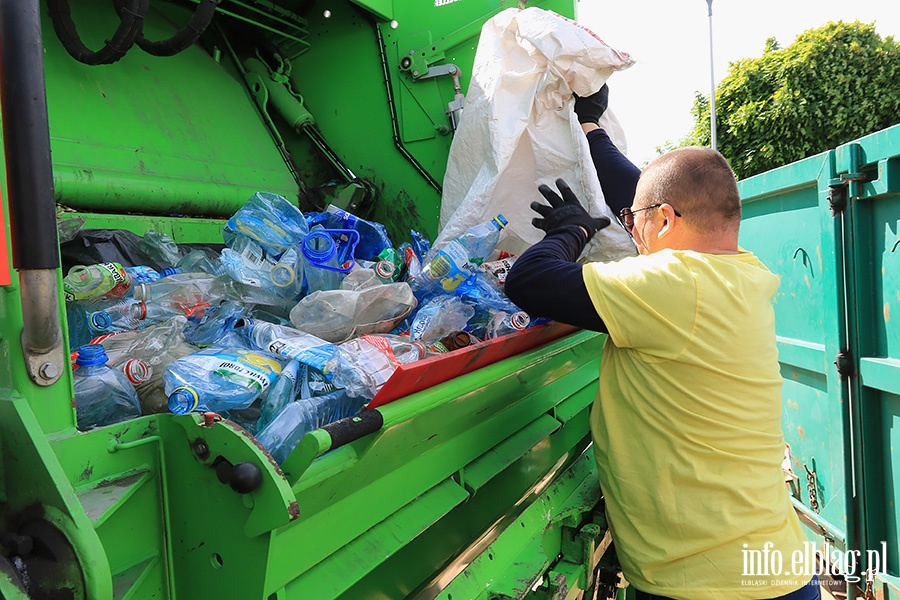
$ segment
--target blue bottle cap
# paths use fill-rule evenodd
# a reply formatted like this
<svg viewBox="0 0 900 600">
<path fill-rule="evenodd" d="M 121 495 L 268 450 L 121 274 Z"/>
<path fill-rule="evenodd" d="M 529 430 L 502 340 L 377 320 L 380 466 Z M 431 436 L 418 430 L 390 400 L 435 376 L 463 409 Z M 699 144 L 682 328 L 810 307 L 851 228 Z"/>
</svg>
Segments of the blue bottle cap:
<svg viewBox="0 0 900 600">
<path fill-rule="evenodd" d="M 330 234 L 323 231 L 317 231 L 307 235 L 304 239 L 301 247 L 303 254 L 310 262 L 318 264 L 327 263 L 330 259 L 334 257 L 337 251 L 337 246 Z"/>
<path fill-rule="evenodd" d="M 167 277 L 172 275 L 177 274 L 182 272 L 182 268 L 172 267 L 167 267 L 160 271 L 161 277 Z"/>
<path fill-rule="evenodd" d="M 502 214 L 498 214 L 497 216 L 492 219 L 493 224 L 497 227 L 498 230 L 502 230 L 504 228 L 508 225 L 508 221 Z"/>
<path fill-rule="evenodd" d="M 95 366 L 104 364 L 108 361 L 108 357 L 103 346 L 99 344 L 88 344 L 79 347 L 76 362 L 79 366 Z"/>
<path fill-rule="evenodd" d="M 90 324 L 92 328 L 98 331 L 104 331 L 110 328 L 112 324 L 112 317 L 105 311 L 97 311 L 99 312 L 92 313 L 90 317 Z"/>
<path fill-rule="evenodd" d="M 168 407 L 171 412 L 175 414 L 187 414 L 195 410 L 199 403 L 199 398 L 197 393 L 191 388 L 184 386 L 176 388 L 169 396 L 168 401 Z"/>
</svg>

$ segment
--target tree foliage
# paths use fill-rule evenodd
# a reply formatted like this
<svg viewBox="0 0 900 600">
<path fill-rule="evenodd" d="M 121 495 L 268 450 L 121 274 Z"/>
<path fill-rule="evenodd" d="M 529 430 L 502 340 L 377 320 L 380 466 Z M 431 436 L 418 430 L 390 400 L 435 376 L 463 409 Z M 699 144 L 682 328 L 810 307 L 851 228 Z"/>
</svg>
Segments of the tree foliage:
<svg viewBox="0 0 900 600">
<path fill-rule="evenodd" d="M 718 149 L 729 161 L 740 179 L 807 157 L 900 122 L 900 44 L 891 37 L 881 38 L 872 24 L 837 22 L 804 32 L 788 47 L 781 49 L 773 38 L 768 39 L 763 56 L 730 63 L 728 74 L 716 88 L 716 117 Z M 682 145 L 710 145 L 710 110 L 708 97 L 697 94 L 692 112 L 695 118 L 694 128 Z"/>
</svg>

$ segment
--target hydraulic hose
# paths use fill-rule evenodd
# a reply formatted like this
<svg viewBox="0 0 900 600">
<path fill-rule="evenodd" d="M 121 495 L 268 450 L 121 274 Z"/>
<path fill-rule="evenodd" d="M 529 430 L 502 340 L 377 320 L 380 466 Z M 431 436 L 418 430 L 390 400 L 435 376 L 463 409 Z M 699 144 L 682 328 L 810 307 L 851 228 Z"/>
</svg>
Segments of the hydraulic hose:
<svg viewBox="0 0 900 600">
<path fill-rule="evenodd" d="M 113 63 L 122 58 L 133 45 L 141 33 L 144 19 L 149 9 L 149 0 L 129 0 L 119 13 L 120 23 L 116 31 L 100 50 L 94 51 L 86 47 L 78 33 L 71 15 L 69 0 L 47 0 L 52 23 L 58 37 L 66 50 L 73 58 L 82 63 L 93 66 Z"/>
<path fill-rule="evenodd" d="M 179 53 L 194 44 L 210 24 L 215 14 L 217 7 L 221 0 L 200 0 L 187 25 L 168 38 L 160 41 L 149 41 L 140 33 L 136 42 L 141 49 L 152 55 L 161 57 L 172 56 Z"/>
</svg>

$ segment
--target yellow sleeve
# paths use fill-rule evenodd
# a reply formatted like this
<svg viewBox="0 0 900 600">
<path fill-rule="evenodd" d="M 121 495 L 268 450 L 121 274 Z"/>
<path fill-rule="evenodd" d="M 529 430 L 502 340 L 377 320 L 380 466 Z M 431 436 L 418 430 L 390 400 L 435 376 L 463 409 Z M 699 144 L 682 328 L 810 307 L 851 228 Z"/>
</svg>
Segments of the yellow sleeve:
<svg viewBox="0 0 900 600">
<path fill-rule="evenodd" d="M 620 348 L 631 348 L 665 360 L 674 359 L 680 354 L 692 337 L 698 303 L 696 277 L 679 256 L 671 252 L 660 252 L 649 255 L 628 258 L 610 263 L 590 263 L 583 268 L 584 283 L 595 308 L 607 327 L 613 343 Z"/>
</svg>

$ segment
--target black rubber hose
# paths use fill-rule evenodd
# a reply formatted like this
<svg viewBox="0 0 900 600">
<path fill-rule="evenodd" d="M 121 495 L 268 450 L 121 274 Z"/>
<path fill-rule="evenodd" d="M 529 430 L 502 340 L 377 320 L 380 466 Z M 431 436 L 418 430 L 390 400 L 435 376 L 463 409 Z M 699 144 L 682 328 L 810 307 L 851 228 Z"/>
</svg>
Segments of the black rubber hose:
<svg viewBox="0 0 900 600">
<path fill-rule="evenodd" d="M 76 60 L 84 64 L 93 66 L 113 63 L 122 58 L 133 45 L 141 33 L 144 19 L 149 9 L 149 0 L 130 0 L 127 6 L 120 11 L 120 24 L 113 36 L 100 50 L 92 51 L 84 45 L 78 33 L 72 18 L 68 0 L 47 0 L 51 20 L 57 35 L 67 52 Z"/>
<path fill-rule="evenodd" d="M 48 116 L 44 72 L 44 60 L 38 0 L 0 0 L 0 104 L 7 174 L 7 192 L 14 269 L 23 270 L 57 269 L 60 264 L 57 236 Z"/>
<path fill-rule="evenodd" d="M 216 12 L 216 8 L 221 0 L 200 0 L 187 25 L 178 31 L 168 39 L 157 41 L 148 41 L 141 33 L 136 42 L 141 49 L 152 55 L 161 57 L 172 56 L 186 49 L 195 43 L 210 24 Z"/>
</svg>

